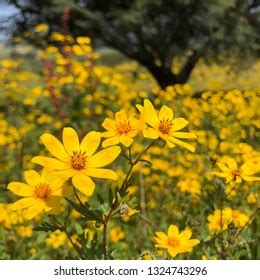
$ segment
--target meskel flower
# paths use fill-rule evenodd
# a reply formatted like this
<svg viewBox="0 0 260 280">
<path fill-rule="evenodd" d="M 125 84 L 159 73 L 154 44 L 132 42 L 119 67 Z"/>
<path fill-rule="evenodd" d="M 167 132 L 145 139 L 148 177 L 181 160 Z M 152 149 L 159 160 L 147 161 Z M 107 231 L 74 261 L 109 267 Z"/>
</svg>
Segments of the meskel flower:
<svg viewBox="0 0 260 280">
<path fill-rule="evenodd" d="M 227 183 L 232 183 L 230 182 L 237 183 L 241 183 L 242 179 L 249 182 L 254 181 L 259 181 L 260 177 L 256 177 L 252 176 L 258 171 L 249 163 L 245 163 L 240 168 L 237 163 L 234 159 L 230 158 L 226 159 L 221 162 L 217 162 L 217 166 L 219 167 L 220 171 L 221 172 L 215 171 L 214 170 L 213 174 L 219 177 L 225 178 Z"/>
<path fill-rule="evenodd" d="M 102 133 L 102 137 L 107 138 L 109 138 L 103 141 L 102 146 L 106 147 L 119 144 L 120 143 L 127 147 L 129 147 L 133 142 L 133 138 L 137 135 L 138 131 L 142 128 L 142 122 L 139 120 L 135 118 L 135 114 L 133 114 L 128 117 L 125 111 L 126 110 L 122 110 L 116 113 L 115 114 L 115 120 L 110 118 L 106 118 L 102 124 L 102 125 L 107 131 Z"/>
<path fill-rule="evenodd" d="M 177 138 L 184 139 L 191 139 L 198 138 L 194 134 L 187 132 L 180 132 L 178 131 L 187 126 L 188 122 L 185 118 L 179 118 L 173 119 L 173 112 L 168 106 L 164 105 L 161 108 L 158 115 L 152 103 L 148 99 L 144 99 L 144 106 L 138 105 L 136 106 L 142 115 L 142 117 L 148 126 L 143 128 L 143 135 L 147 138 L 156 139 L 160 138 L 166 141 L 167 145 L 171 148 L 176 147 L 174 146 L 179 145 L 187 149 L 192 152 L 195 152 L 195 147 Z"/>
<path fill-rule="evenodd" d="M 61 178 L 51 175 L 50 171 L 43 169 L 41 175 L 37 172 L 33 170 L 25 171 L 24 176 L 26 183 L 18 182 L 12 182 L 8 184 L 8 189 L 15 194 L 25 198 L 22 198 L 13 203 L 12 210 L 26 209 L 25 214 L 25 219 L 31 219 L 33 218 L 42 212 L 46 212 L 49 214 L 58 214 L 60 211 L 60 201 L 63 197 L 64 193 L 63 183 L 65 182 Z"/>
<path fill-rule="evenodd" d="M 63 137 L 63 144 L 55 137 L 48 133 L 43 134 L 41 137 L 42 142 L 48 150 L 55 158 L 41 156 L 37 156 L 32 159 L 32 162 L 56 170 L 55 174 L 66 179 L 72 178 L 72 182 L 76 189 L 77 189 L 87 196 L 91 196 L 95 189 L 95 184 L 90 177 L 117 180 L 118 176 L 113 170 L 101 168 L 113 162 L 117 157 L 121 151 L 120 147 L 116 146 L 107 148 L 95 153 L 100 144 L 101 138 L 101 133 L 93 131 L 87 134 L 80 143 L 76 132 L 73 128 L 67 127 L 63 129 L 62 139 Z"/>
<path fill-rule="evenodd" d="M 162 249 L 166 249 L 170 256 L 174 257 L 178 254 L 182 253 L 191 252 L 194 246 L 200 243 L 201 242 L 197 239 L 190 239 L 192 235 L 192 231 L 188 228 L 183 231 L 180 234 L 178 227 L 174 225 L 170 225 L 168 229 L 167 234 L 163 232 L 156 232 L 156 237 L 155 235 L 154 240 L 156 243 L 155 247 L 158 248 Z"/>
</svg>

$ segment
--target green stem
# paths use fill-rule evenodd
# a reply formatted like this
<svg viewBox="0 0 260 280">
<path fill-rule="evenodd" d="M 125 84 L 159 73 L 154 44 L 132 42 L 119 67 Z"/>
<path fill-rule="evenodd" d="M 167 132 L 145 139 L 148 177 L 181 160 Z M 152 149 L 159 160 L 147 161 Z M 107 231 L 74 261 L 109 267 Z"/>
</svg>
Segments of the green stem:
<svg viewBox="0 0 260 280">
<path fill-rule="evenodd" d="M 67 232 L 67 228 L 59 222 L 56 218 L 57 217 L 55 217 L 51 215 L 50 217 L 53 219 L 54 223 L 60 227 L 61 231 L 63 231 L 66 235 L 70 242 L 80 258 L 80 259 L 84 260 L 85 258 L 85 257 L 81 252 L 77 245 L 75 244 L 71 238 L 71 237 L 68 231 Z"/>
<path fill-rule="evenodd" d="M 145 153 L 149 150 L 156 141 L 158 139 L 155 139 L 148 145 L 134 161 L 132 161 L 132 156 L 130 147 L 129 150 L 130 167 L 122 184 L 119 191 L 121 196 L 122 195 L 125 194 L 125 193 L 127 189 L 127 183 L 134 167 L 140 160 Z M 116 209 L 118 206 L 118 199 L 116 195 L 115 200 L 110 209 L 109 213 L 105 217 L 103 221 L 103 227 L 104 225 L 103 234 L 103 251 L 104 259 L 107 259 L 108 257 L 108 243 L 107 234 L 108 224 L 110 220 L 113 215 L 113 213 Z"/>
</svg>

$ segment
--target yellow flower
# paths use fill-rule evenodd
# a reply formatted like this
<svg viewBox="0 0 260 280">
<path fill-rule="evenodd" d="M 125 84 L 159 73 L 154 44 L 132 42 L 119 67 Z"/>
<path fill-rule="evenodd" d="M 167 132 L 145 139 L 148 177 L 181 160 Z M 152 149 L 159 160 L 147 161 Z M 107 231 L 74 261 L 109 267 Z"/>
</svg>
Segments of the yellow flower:
<svg viewBox="0 0 260 280">
<path fill-rule="evenodd" d="M 81 45 L 90 44 L 91 42 L 90 38 L 88 37 L 80 37 L 82 36 L 76 38 L 77 43 Z"/>
<path fill-rule="evenodd" d="M 180 189 L 183 192 L 187 192 L 193 195 L 199 195 L 201 192 L 201 186 L 198 180 L 197 180 L 193 178 L 185 178 L 187 179 L 180 180 L 177 185 Z"/>
<path fill-rule="evenodd" d="M 122 204 L 124 205 L 121 205 L 120 209 L 120 213 L 121 217 L 124 222 L 128 222 L 131 216 L 140 212 L 139 210 L 133 209 L 126 204 Z"/>
<path fill-rule="evenodd" d="M 232 217 L 234 225 L 236 228 L 243 227 L 248 223 L 249 219 L 249 218 L 246 214 L 242 213 L 241 212 L 237 210 L 233 210 L 233 212 Z"/>
<path fill-rule="evenodd" d="M 259 195 L 255 194 L 252 194 L 254 193 L 250 192 L 247 197 L 247 199 L 248 203 L 255 204 L 257 201 L 257 196 Z"/>
<path fill-rule="evenodd" d="M 260 177 L 254 177 L 250 175 L 254 175 L 257 171 L 253 167 L 251 164 L 247 163 L 244 164 L 240 167 L 238 166 L 236 161 L 231 158 L 229 158 L 222 162 L 217 162 L 217 165 L 221 171 L 222 172 L 213 172 L 213 174 L 219 177 L 225 178 L 227 183 L 233 182 L 240 183 L 242 182 L 242 179 L 249 182 L 254 181 L 259 181 Z"/>
<path fill-rule="evenodd" d="M 128 118 L 127 114 L 126 114 L 125 110 L 121 110 L 115 114 L 115 120 L 108 118 L 106 118 L 102 124 L 102 125 L 107 131 L 102 133 L 102 137 L 110 139 L 105 140 L 102 144 L 103 147 L 107 147 L 113 145 L 115 145 L 121 143 L 125 146 L 128 147 L 132 144 L 133 140 L 133 137 L 135 137 L 140 129 L 141 129 L 142 125 L 141 121 L 136 119 L 133 114 Z"/>
<path fill-rule="evenodd" d="M 214 211 L 214 213 L 213 214 L 208 216 L 208 226 L 209 230 L 213 232 L 217 232 L 222 231 L 227 229 L 229 224 L 232 222 L 232 217 L 233 211 L 231 208 L 227 207 L 222 210 L 222 211 L 218 209 Z"/>
<path fill-rule="evenodd" d="M 39 214 L 44 211 L 50 214 L 55 214 L 59 213 L 60 209 L 60 200 L 63 195 L 63 190 L 62 186 L 64 181 L 60 178 L 52 176 L 45 168 L 41 175 L 37 172 L 33 170 L 25 171 L 24 175 L 26 183 L 16 182 L 12 182 L 8 184 L 8 189 L 18 196 L 22 196 L 23 198 L 15 202 L 12 206 L 12 210 L 27 209 L 25 213 L 25 219 L 31 219 Z"/>
<path fill-rule="evenodd" d="M 110 179 L 113 180 L 117 180 L 118 176 L 113 170 L 100 168 L 105 166 L 114 161 L 121 151 L 120 147 L 116 146 L 107 148 L 95 154 L 100 144 L 101 138 L 101 133 L 93 131 L 87 134 L 80 143 L 77 133 L 73 128 L 68 127 L 63 129 L 63 144 L 55 137 L 48 133 L 46 133 L 41 136 L 41 140 L 48 150 L 55 158 L 41 156 L 37 156 L 32 159 L 32 162 L 53 169 L 57 175 L 65 179 L 72 178 L 73 185 L 80 191 L 87 196 L 91 196 L 95 189 L 95 184 L 90 177 Z"/>
<path fill-rule="evenodd" d="M 228 207 L 227 207 L 222 210 L 222 214 L 220 209 L 215 210 L 213 214 L 208 216 L 208 223 L 209 221 L 208 227 L 210 231 L 215 232 L 219 232 L 227 229 L 229 224 L 233 223 L 233 224 L 236 228 L 243 227 L 248 223 L 249 219 L 249 217 L 245 214 L 237 210 L 234 210 Z"/>
<path fill-rule="evenodd" d="M 144 137 L 154 139 L 160 138 L 166 141 L 167 145 L 172 148 L 178 145 L 182 146 L 192 152 L 196 151 L 195 150 L 194 146 L 186 143 L 176 138 L 191 139 L 198 138 L 194 134 L 187 132 L 177 132 L 188 125 L 188 121 L 183 118 L 179 118 L 173 119 L 173 111 L 167 106 L 163 105 L 160 110 L 158 115 L 152 103 L 148 99 L 144 99 L 144 106 L 137 105 L 138 110 L 140 111 L 144 120 L 148 125 L 148 127 L 145 127 L 143 130 Z"/>
<path fill-rule="evenodd" d="M 33 232 L 32 227 L 31 225 L 27 226 L 22 226 L 18 227 L 17 231 L 19 236 L 29 238 L 31 237 Z"/>
<path fill-rule="evenodd" d="M 158 244 L 155 245 L 156 248 L 166 249 L 170 256 L 174 257 L 178 254 L 187 252 L 191 252 L 193 247 L 201 242 L 197 239 L 190 239 L 192 235 L 192 231 L 188 228 L 183 231 L 180 234 L 178 228 L 174 225 L 170 225 L 167 234 L 163 232 L 156 232 L 156 237 L 154 237 L 154 241 Z"/>
<path fill-rule="evenodd" d="M 34 27 L 34 30 L 37 32 L 47 32 L 49 28 L 48 25 L 47 25 L 43 23 L 39 24 L 38 25 Z"/>
<path fill-rule="evenodd" d="M 112 243 L 116 243 L 121 240 L 125 238 L 125 234 L 121 229 L 120 227 L 114 227 L 116 228 L 112 228 L 110 231 L 110 239 Z"/>
<path fill-rule="evenodd" d="M 53 232 L 52 232 L 48 238 L 47 237 L 46 242 L 47 244 L 55 249 L 57 249 L 62 246 L 66 244 L 67 240 L 67 237 L 65 233 L 60 231 L 61 230 L 57 230 Z"/>
<path fill-rule="evenodd" d="M 142 260 L 152 260 L 156 259 L 154 255 L 149 251 L 145 251 L 141 253 L 139 259 Z"/>
</svg>

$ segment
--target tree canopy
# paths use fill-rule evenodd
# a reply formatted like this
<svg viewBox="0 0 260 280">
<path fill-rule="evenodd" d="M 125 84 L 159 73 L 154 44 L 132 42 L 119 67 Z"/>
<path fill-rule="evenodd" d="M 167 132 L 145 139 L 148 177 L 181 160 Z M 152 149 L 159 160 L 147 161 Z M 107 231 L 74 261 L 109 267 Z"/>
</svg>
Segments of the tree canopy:
<svg viewBox="0 0 260 280">
<path fill-rule="evenodd" d="M 260 0 L 216 0 L 212 1 L 198 0 L 105 0 L 101 1 L 93 0 L 8 0 L 9 4 L 13 5 L 21 12 L 15 18 L 15 26 L 13 33 L 17 35 L 29 30 L 39 23 L 45 23 L 49 25 L 50 31 L 70 32 L 73 36 L 87 35 L 94 39 L 94 44 L 109 46 L 120 51 L 129 57 L 138 61 L 148 69 L 162 87 L 173 84 L 186 82 L 198 60 L 202 57 L 210 61 L 222 59 L 237 58 L 244 60 L 250 57 L 259 55 L 259 35 L 260 25 L 259 14 Z M 173 73 L 172 68 L 173 60 L 181 58 L 182 64 L 178 73 Z"/>
</svg>

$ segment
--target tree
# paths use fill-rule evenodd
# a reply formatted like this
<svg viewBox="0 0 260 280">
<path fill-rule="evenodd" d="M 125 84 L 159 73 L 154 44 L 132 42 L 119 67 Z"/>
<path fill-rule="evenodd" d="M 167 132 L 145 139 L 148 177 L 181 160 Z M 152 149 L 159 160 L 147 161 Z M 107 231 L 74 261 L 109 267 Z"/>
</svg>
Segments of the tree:
<svg viewBox="0 0 260 280">
<path fill-rule="evenodd" d="M 149 69 L 162 88 L 172 84 L 186 82 L 198 60 L 202 57 L 209 61 L 230 58 L 245 58 L 259 54 L 259 38 L 260 22 L 258 17 L 260 4 L 258 0 L 217 0 L 211 1 L 197 0 L 83 0 L 8 0 L 9 4 L 15 5 L 21 13 L 16 19 L 16 27 L 14 34 L 30 30 L 35 25 L 42 22 L 46 23 L 50 26 L 50 30 L 63 31 L 65 27 L 61 25 L 60 16 L 65 7 L 70 9 L 69 30 L 73 36 L 88 35 L 94 39 L 95 44 L 110 46 L 120 51 L 129 57 L 138 61 Z M 172 62 L 178 58 L 182 59 L 183 63 L 178 73 L 172 73 Z"/>
</svg>

